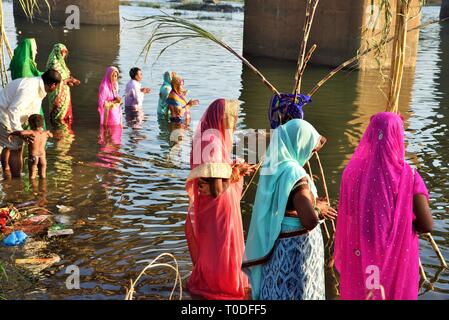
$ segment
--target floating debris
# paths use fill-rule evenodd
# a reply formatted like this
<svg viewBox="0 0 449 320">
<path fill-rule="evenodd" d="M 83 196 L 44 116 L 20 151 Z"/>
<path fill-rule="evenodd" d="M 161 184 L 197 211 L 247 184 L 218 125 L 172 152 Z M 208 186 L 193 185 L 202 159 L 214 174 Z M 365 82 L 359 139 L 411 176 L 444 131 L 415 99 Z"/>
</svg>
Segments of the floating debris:
<svg viewBox="0 0 449 320">
<path fill-rule="evenodd" d="M 55 207 L 57 207 L 60 213 L 66 213 L 74 211 L 76 209 L 73 207 L 62 205 L 58 205 Z"/>
</svg>

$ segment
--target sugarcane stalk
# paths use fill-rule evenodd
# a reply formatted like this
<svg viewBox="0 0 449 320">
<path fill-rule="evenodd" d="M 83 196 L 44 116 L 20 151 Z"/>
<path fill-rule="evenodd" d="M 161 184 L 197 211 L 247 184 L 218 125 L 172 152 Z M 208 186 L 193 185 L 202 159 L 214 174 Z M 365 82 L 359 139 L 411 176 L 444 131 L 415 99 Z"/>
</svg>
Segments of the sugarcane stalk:
<svg viewBox="0 0 449 320">
<path fill-rule="evenodd" d="M 377 49 L 378 45 L 373 45 L 355 56 L 347 60 L 335 68 L 321 80 L 317 83 L 313 89 L 308 93 L 309 96 L 313 96 L 326 82 L 335 76 L 338 72 L 347 67 L 351 65 L 360 59 L 360 57 L 364 56 L 368 54 Z M 416 27 L 411 28 L 406 32 L 410 32 L 422 29 L 436 23 L 440 23 L 448 21 L 449 17 L 437 20 L 432 20 L 426 23 L 420 25 Z M 389 43 L 394 40 L 394 37 L 390 37 L 385 43 L 385 44 Z"/>
<path fill-rule="evenodd" d="M 304 68 L 306 63 L 306 50 L 308 41 L 316 10 L 320 0 L 315 0 L 312 5 L 312 0 L 308 0 L 306 10 L 306 15 L 303 30 L 303 36 L 300 47 L 297 69 L 295 77 L 295 86 L 293 92 L 296 96 L 301 90 L 302 76 L 304 72 Z"/>
<path fill-rule="evenodd" d="M 302 69 L 301 70 L 300 75 L 301 79 L 304 73 L 308 63 L 311 58 L 317 47 L 317 46 L 315 43 L 310 49 L 305 58 Z"/>
<path fill-rule="evenodd" d="M 422 264 L 421 259 L 419 259 L 419 269 L 421 277 L 422 278 L 424 282 L 428 282 L 428 279 L 425 272 L 424 268 Z"/>
<path fill-rule="evenodd" d="M 312 168 L 309 160 L 307 163 L 307 164 L 309 172 L 309 175 L 313 182 L 313 175 Z"/>
<path fill-rule="evenodd" d="M 255 170 L 249 181 L 244 190 L 241 197 L 243 200 L 243 198 L 246 194 L 255 178 L 259 170 L 263 164 L 263 161 L 260 161 L 257 165 Z"/>
<path fill-rule="evenodd" d="M 392 59 L 391 65 L 390 78 L 391 82 L 386 111 L 397 113 L 399 108 L 399 99 L 402 81 L 405 62 L 405 56 L 407 36 L 408 15 L 409 9 L 409 3 L 406 1 L 402 1 L 398 0 L 397 2 L 396 25 L 391 59 Z"/>
<path fill-rule="evenodd" d="M 323 187 L 328 205 L 329 207 L 331 206 L 330 201 L 328 189 L 324 172 L 323 167 L 320 160 L 319 154 L 316 152 L 315 151 L 315 155 L 319 166 L 323 184 Z M 333 232 L 337 231 L 336 230 L 334 220 L 331 220 Z"/>
<path fill-rule="evenodd" d="M 442 254 L 438 246 L 433 237 L 430 233 L 426 233 L 426 234 L 422 235 L 427 238 L 435 252 L 436 252 L 437 256 L 439 259 L 442 267 L 448 269 L 448 266 L 443 255 Z"/>
</svg>

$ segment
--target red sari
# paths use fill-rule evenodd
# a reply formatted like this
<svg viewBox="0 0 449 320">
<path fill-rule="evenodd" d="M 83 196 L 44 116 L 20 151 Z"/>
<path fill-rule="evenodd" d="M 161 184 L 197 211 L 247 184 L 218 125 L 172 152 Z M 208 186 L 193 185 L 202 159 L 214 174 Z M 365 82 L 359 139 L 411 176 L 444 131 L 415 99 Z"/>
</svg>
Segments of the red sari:
<svg viewBox="0 0 449 320">
<path fill-rule="evenodd" d="M 244 238 L 240 205 L 243 183 L 243 177 L 239 182 L 230 184 L 226 191 L 216 198 L 209 195 L 203 195 L 198 192 L 198 178 L 216 178 L 229 179 L 232 172 L 232 162 L 230 155 L 232 148 L 232 138 L 233 130 L 225 130 L 232 127 L 232 121 L 236 121 L 238 107 L 233 103 L 220 99 L 212 103 L 206 111 L 199 125 L 194 137 L 191 158 L 191 171 L 186 188 L 189 195 L 190 203 L 186 224 L 186 236 L 193 265 L 192 273 L 187 285 L 191 294 L 200 296 L 206 299 L 221 300 L 230 300 L 245 299 L 246 290 L 249 286 L 247 277 L 241 269 L 244 252 Z"/>
</svg>

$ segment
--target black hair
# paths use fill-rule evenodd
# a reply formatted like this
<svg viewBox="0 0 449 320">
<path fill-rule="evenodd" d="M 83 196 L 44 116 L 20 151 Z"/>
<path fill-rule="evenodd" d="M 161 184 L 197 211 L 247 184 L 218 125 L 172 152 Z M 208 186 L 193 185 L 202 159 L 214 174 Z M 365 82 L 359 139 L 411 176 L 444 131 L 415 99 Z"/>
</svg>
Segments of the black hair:
<svg viewBox="0 0 449 320">
<path fill-rule="evenodd" d="M 135 80 L 136 77 L 139 71 L 141 71 L 141 69 L 137 67 L 135 67 L 131 69 L 129 73 L 129 74 L 131 78 L 131 79 Z"/>
<path fill-rule="evenodd" d="M 33 114 L 29 117 L 28 122 L 32 130 L 36 130 L 39 128 L 43 128 L 44 126 L 44 121 L 43 117 L 39 114 Z"/>
<path fill-rule="evenodd" d="M 42 80 L 45 82 L 43 83 L 50 86 L 54 84 L 59 84 L 62 80 L 61 76 L 59 72 L 53 69 L 49 69 L 51 70 L 47 70 L 42 76 Z"/>
</svg>

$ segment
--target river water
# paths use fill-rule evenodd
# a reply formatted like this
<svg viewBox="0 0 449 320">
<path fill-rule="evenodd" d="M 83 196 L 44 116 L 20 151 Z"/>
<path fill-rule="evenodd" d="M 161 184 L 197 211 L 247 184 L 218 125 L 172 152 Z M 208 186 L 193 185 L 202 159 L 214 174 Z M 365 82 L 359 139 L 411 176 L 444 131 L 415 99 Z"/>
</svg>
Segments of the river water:
<svg viewBox="0 0 449 320">
<path fill-rule="evenodd" d="M 267 108 L 271 94 L 241 62 L 219 47 L 203 40 L 192 41 L 170 48 L 156 63 L 154 59 L 161 45 L 155 46 L 146 63 L 139 55 L 150 34 L 150 28 L 133 29 L 134 23 L 124 21 L 120 27 L 82 26 L 80 30 L 65 32 L 58 26 L 53 29 L 13 18 L 11 2 L 4 2 L 7 33 L 14 47 L 21 37 L 36 37 L 39 49 L 37 61 L 42 70 L 51 47 L 56 42 L 64 42 L 71 51 L 67 62 L 73 74 L 82 81 L 81 87 L 73 89 L 74 119 L 74 135 L 67 134 L 50 142 L 47 150 L 48 166 L 46 185 L 32 186 L 28 180 L 0 183 L 1 203 L 19 203 L 47 198 L 50 211 L 58 214 L 58 205 L 74 207 L 74 211 L 57 215 L 58 219 L 73 226 L 75 233 L 71 238 L 54 240 L 50 244 L 51 250 L 63 259 L 60 263 L 42 275 L 36 285 L 26 290 L 16 290 L 15 297 L 37 299 L 123 299 L 126 285 L 153 259 L 163 252 L 173 253 L 179 262 L 181 277 L 186 278 L 192 269 L 183 229 L 188 203 L 184 185 L 188 172 L 189 139 L 202 113 L 213 100 L 222 97 L 244 101 L 237 128 L 241 132 L 246 129 L 268 129 Z M 449 115 L 449 74 L 447 63 L 449 59 L 449 25 L 432 25 L 421 32 L 417 68 L 406 72 L 401 100 L 401 111 L 406 119 L 408 147 L 407 156 L 411 163 L 419 169 L 431 192 L 431 205 L 436 223 L 434 237 L 449 261 L 449 221 L 446 208 L 448 203 L 449 149 L 447 119 Z M 359 72 L 353 71 L 342 73 L 325 85 L 314 97 L 313 105 L 306 108 L 306 118 L 329 140 L 321 155 L 332 199 L 337 199 L 341 173 L 357 144 L 372 114 L 384 110 L 378 72 Z M 128 78 L 128 70 L 135 65 L 141 66 L 144 74 L 144 85 L 153 88 L 144 103 L 145 119 L 141 127 L 125 124 L 123 128 L 107 132 L 100 131 L 96 104 L 98 86 L 107 65 L 117 65 L 121 71 L 120 86 L 122 94 Z M 200 99 L 200 106 L 192 110 L 192 124 L 182 132 L 183 141 L 173 144 L 172 128 L 156 117 L 158 93 L 164 71 L 174 70 L 185 78 L 190 97 Z M 242 51 L 243 27 L 243 13 L 182 12 L 183 17 L 188 17 L 220 37 L 238 52 Z M 434 290 L 421 290 L 420 299 L 449 299 L 449 274 L 439 270 L 439 262 L 428 242 L 421 240 L 421 256 L 427 275 L 434 283 Z M 251 58 L 255 65 L 282 91 L 291 91 L 296 63 Z M 152 271 L 138 290 L 138 299 L 168 299 L 175 276 L 167 270 L 159 269 Z M 66 268 L 70 264 L 80 268 L 81 282 L 79 291 L 66 289 Z M 133 18 L 159 13 L 156 9 L 121 6 L 121 17 Z M 328 68 L 314 67 L 307 70 L 304 88 L 309 89 L 328 72 Z M 254 186 L 242 202 L 245 228 L 248 226 L 255 190 Z M 327 272 L 328 299 L 335 298 L 335 284 L 332 272 Z M 423 13 L 423 21 L 438 17 L 439 7 L 426 7 Z"/>
</svg>

